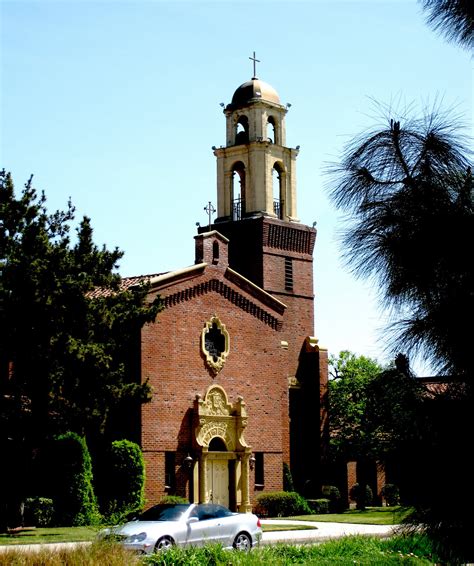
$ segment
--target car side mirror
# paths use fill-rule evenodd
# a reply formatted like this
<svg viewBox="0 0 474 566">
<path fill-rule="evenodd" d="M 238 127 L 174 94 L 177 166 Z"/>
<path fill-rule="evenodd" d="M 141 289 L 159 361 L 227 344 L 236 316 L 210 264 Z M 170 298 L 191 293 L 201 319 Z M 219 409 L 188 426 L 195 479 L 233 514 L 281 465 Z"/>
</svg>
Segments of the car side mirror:
<svg viewBox="0 0 474 566">
<path fill-rule="evenodd" d="M 187 521 L 187 525 L 188 524 L 199 522 L 199 521 L 198 517 L 189 517 Z"/>
</svg>

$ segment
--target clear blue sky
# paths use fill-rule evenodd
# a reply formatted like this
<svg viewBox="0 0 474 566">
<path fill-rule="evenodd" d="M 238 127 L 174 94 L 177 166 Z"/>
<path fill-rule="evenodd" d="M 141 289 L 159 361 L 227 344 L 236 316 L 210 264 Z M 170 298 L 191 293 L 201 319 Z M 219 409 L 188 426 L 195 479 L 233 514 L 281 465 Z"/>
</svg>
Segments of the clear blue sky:
<svg viewBox="0 0 474 566">
<path fill-rule="evenodd" d="M 448 43 L 426 26 L 417 0 L 327 1 L 178 1 L 0 0 L 1 36 L 1 111 L 0 166 L 12 171 L 18 190 L 33 172 L 36 187 L 47 192 L 50 210 L 65 207 L 69 196 L 77 207 L 78 220 L 84 213 L 92 218 L 96 243 L 125 250 L 119 273 L 125 276 L 165 271 L 193 264 L 195 222 L 207 222 L 203 208 L 209 200 L 216 202 L 216 168 L 211 146 L 225 144 L 225 120 L 219 102 L 229 103 L 235 89 L 253 75 L 249 57 L 255 49 L 260 61 L 256 74 L 278 91 L 282 102 L 293 104 L 287 116 L 287 145 L 302 146 L 297 164 L 298 212 L 302 223 L 317 221 L 318 237 L 315 251 L 316 335 L 332 354 L 346 348 L 384 361 L 383 316 L 377 306 L 376 291 L 351 276 L 340 260 L 341 251 L 337 235 L 342 223 L 328 200 L 324 165 L 337 159 L 344 144 L 354 135 L 377 124 L 374 100 L 402 109 L 412 104 L 420 108 L 441 99 L 443 108 L 454 107 L 472 125 L 472 69 L 468 53 Z"/>
</svg>

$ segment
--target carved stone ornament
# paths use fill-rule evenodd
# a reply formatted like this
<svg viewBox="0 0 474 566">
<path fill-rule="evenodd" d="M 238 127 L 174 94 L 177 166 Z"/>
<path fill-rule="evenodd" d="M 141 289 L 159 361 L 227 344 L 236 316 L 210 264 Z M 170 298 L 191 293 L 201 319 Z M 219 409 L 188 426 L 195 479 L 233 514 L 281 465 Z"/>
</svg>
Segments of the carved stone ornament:
<svg viewBox="0 0 474 566">
<path fill-rule="evenodd" d="M 243 433 L 247 425 L 247 416 L 245 403 L 240 395 L 235 404 L 229 403 L 225 390 L 220 385 L 213 385 L 208 388 L 204 398 L 200 395 L 196 396 L 194 417 L 195 421 L 195 438 L 196 446 L 201 448 L 208 447 L 212 439 L 216 437 L 221 438 L 224 442 L 228 451 L 242 451 L 248 446 L 244 438 Z"/>
<path fill-rule="evenodd" d="M 219 373 L 223 367 L 229 352 L 229 335 L 224 325 L 215 314 L 206 324 L 202 332 L 201 339 L 201 348 L 207 364 L 211 371 L 215 374 Z"/>
</svg>

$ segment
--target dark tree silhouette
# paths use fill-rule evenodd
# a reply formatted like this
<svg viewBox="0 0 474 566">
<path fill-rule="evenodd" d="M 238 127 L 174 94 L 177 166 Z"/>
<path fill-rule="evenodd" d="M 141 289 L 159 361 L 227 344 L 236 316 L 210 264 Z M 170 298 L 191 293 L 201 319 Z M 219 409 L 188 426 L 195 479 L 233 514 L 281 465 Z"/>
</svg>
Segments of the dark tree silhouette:
<svg viewBox="0 0 474 566">
<path fill-rule="evenodd" d="M 384 306 L 392 308 L 396 321 L 391 329 L 392 354 L 401 351 L 422 355 L 444 374 L 457 375 L 470 380 L 474 372 L 469 333 L 464 332 L 474 312 L 474 279 L 470 248 L 474 233 L 473 183 L 465 139 L 456 132 L 456 125 L 436 113 L 422 118 L 404 121 L 390 120 L 386 128 L 360 136 L 347 146 L 340 164 L 330 167 L 332 199 L 338 207 L 350 214 L 344 239 L 346 259 L 356 275 L 374 280 L 379 286 Z"/>
<path fill-rule="evenodd" d="M 469 327 L 474 313 L 474 273 L 471 248 L 474 237 L 473 182 L 466 140 L 459 133 L 458 126 L 446 117 L 431 113 L 420 120 L 389 120 L 386 127 L 359 137 L 347 146 L 341 162 L 331 167 L 332 197 L 337 206 L 348 213 L 348 223 L 344 239 L 346 259 L 357 275 L 373 279 L 378 285 L 383 303 L 392 309 L 395 319 L 387 340 L 395 352 L 421 353 L 453 382 L 442 395 L 415 397 L 415 409 L 410 420 L 404 422 L 401 416 L 410 414 L 409 403 L 403 402 L 398 413 L 390 410 L 389 416 L 396 416 L 394 421 L 376 411 L 369 420 L 382 423 L 380 431 L 385 436 L 394 422 L 393 449 L 400 452 L 398 460 L 412 489 L 410 502 L 416 511 L 409 519 L 430 534 L 437 550 L 450 565 L 474 560 L 470 536 L 474 527 L 471 511 L 474 504 L 467 460 L 474 403 L 474 365 Z M 389 376 L 400 389 L 400 395 L 416 382 L 404 369 L 399 357 L 397 368 L 408 375 L 403 384 L 398 374 L 386 375 L 381 383 L 384 392 Z M 408 434 L 399 435 L 399 424 L 403 421 Z M 374 390 L 369 398 L 377 396 Z"/>
<path fill-rule="evenodd" d="M 427 14 L 427 23 L 437 31 L 441 32 L 450 41 L 456 42 L 464 48 L 472 50 L 474 46 L 474 3 L 470 0 L 421 0 L 423 8 Z"/>
</svg>

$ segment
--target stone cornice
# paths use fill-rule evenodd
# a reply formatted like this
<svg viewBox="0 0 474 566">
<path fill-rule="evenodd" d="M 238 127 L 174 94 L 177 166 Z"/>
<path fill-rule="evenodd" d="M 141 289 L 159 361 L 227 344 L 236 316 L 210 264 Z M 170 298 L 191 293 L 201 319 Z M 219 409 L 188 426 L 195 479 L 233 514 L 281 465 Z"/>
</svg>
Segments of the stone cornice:
<svg viewBox="0 0 474 566">
<path fill-rule="evenodd" d="M 241 293 L 218 279 L 211 279 L 164 297 L 163 298 L 165 308 L 171 308 L 176 305 L 187 301 L 192 300 L 196 297 L 212 292 L 216 292 L 233 304 L 266 324 L 276 330 L 281 330 L 282 326 L 282 319 L 277 315 L 282 315 L 285 309 L 285 305 L 260 289 L 260 296 L 257 297 L 255 302 L 246 297 Z M 273 314 L 256 303 L 260 302 L 269 307 L 275 312 Z M 267 295 L 268 304 L 262 300 Z M 256 295 L 255 291 L 251 294 Z"/>
</svg>

